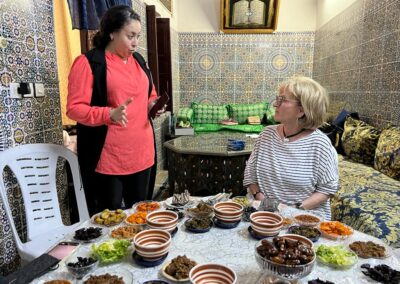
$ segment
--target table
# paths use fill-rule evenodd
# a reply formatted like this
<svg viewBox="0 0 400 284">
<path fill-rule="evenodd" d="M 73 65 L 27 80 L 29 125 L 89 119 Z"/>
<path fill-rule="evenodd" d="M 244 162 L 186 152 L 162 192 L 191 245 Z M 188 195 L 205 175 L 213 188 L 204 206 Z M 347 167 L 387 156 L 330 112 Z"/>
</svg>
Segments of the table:
<svg viewBox="0 0 400 284">
<path fill-rule="evenodd" d="M 238 279 L 238 284 L 247 284 L 264 283 L 257 280 L 262 276 L 262 272 L 256 262 L 254 254 L 255 246 L 258 241 L 252 238 L 249 234 L 247 229 L 250 223 L 246 222 L 241 222 L 238 227 L 231 229 L 221 229 L 214 226 L 209 232 L 202 234 L 194 234 L 186 231 L 183 223 L 185 219 L 178 224 L 178 231 L 173 238 L 168 256 L 164 263 L 177 256 L 183 254 L 199 263 L 219 263 L 228 266 L 236 272 Z M 383 260 L 372 259 L 364 260 L 360 259 L 358 263 L 348 270 L 336 270 L 316 263 L 311 274 L 296 283 L 305 283 L 309 280 L 318 278 L 326 280 L 330 280 L 337 284 L 354 284 L 377 283 L 362 274 L 360 270 L 360 265 L 366 263 L 373 265 L 384 263 L 399 271 L 400 269 L 400 259 L 394 254 L 390 257 Z M 144 281 L 154 279 L 164 279 L 160 275 L 160 270 L 163 264 L 150 268 L 144 268 L 137 265 L 133 262 L 130 255 L 122 262 L 108 266 L 111 273 L 120 267 L 126 268 L 132 272 L 134 280 L 133 284 L 140 284 Z M 356 231 L 351 238 L 359 240 L 368 236 L 363 233 Z M 65 263 L 61 262 L 58 271 L 48 273 L 53 274 L 66 272 Z M 322 238 L 315 245 L 323 243 L 328 244 L 338 243 Z M 88 249 L 90 244 L 82 245 L 83 249 Z M 34 283 L 42 283 L 39 278 Z M 282 230 L 281 234 L 286 233 Z M 49 277 L 49 274 L 43 277 Z"/>
<path fill-rule="evenodd" d="M 214 133 L 208 133 L 196 134 L 196 136 L 184 136 L 165 142 L 164 145 L 167 149 L 168 169 L 168 175 L 170 191 L 170 195 L 183 192 L 187 190 L 193 195 L 202 195 L 200 196 L 213 195 L 222 192 L 231 192 L 235 195 L 240 195 L 243 189 L 242 185 L 245 166 L 254 146 L 255 140 L 254 138 L 247 137 L 245 133 L 223 132 L 216 132 Z M 229 138 L 244 140 L 246 144 L 244 150 L 240 151 L 227 151 L 227 143 Z"/>
</svg>

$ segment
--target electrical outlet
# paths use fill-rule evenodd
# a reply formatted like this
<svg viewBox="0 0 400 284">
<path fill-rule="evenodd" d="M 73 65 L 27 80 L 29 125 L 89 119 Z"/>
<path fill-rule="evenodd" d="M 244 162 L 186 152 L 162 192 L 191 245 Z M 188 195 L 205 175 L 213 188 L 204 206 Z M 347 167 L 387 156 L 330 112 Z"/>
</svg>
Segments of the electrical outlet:
<svg viewBox="0 0 400 284">
<path fill-rule="evenodd" d="M 44 84 L 42 83 L 36 83 L 35 86 L 35 96 L 38 97 L 45 97 L 45 91 Z"/>
<path fill-rule="evenodd" d="M 26 98 L 30 98 L 34 97 L 34 84 L 32 83 L 10 83 L 10 98 L 19 99 Z M 27 93 L 21 94 L 22 90 L 21 89 L 21 85 L 23 84 L 27 84 L 29 87 L 29 93 Z M 26 91 L 28 90 L 23 90 Z M 26 88 L 26 85 L 25 86 Z"/>
<path fill-rule="evenodd" d="M 22 95 L 24 99 L 25 98 L 33 98 L 34 96 L 34 83 L 28 83 L 30 88 L 30 93 L 24 94 Z M 21 87 L 21 84 L 20 85 Z"/>
<path fill-rule="evenodd" d="M 21 94 L 18 93 L 19 83 L 10 83 L 10 98 L 19 99 L 23 98 L 22 97 Z"/>
</svg>

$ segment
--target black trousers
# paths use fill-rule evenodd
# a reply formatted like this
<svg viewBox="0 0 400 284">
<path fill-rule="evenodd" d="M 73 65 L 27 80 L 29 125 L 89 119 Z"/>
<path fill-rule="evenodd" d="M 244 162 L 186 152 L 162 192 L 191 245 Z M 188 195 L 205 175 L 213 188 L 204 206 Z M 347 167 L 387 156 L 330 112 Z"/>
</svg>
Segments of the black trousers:
<svg viewBox="0 0 400 284">
<path fill-rule="evenodd" d="M 99 212 L 105 209 L 115 210 L 121 208 L 122 204 L 122 199 L 124 200 L 125 208 L 131 208 L 134 203 L 148 199 L 150 175 L 151 173 L 151 167 L 145 170 L 129 175 L 108 175 L 96 173 L 96 178 L 98 197 L 98 208 Z"/>
</svg>

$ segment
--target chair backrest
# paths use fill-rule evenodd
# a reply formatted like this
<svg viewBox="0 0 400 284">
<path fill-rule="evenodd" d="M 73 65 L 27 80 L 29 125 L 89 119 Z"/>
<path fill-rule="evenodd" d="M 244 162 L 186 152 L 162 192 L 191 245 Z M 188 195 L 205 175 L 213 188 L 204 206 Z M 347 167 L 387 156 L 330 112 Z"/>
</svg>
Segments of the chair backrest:
<svg viewBox="0 0 400 284">
<path fill-rule="evenodd" d="M 57 163 L 59 157 L 63 158 L 69 163 L 72 174 L 80 221 L 89 219 L 89 216 L 84 193 L 81 181 L 77 157 L 74 153 L 63 146 L 52 144 L 27 144 L 8 149 L 0 153 L 0 191 L 2 200 L 17 242 L 20 242 L 12 217 L 6 190 L 7 190 L 4 180 L 4 169 L 8 166 L 14 174 L 20 186 L 25 208 L 27 227 L 27 234 L 28 240 L 32 240 L 36 236 L 42 234 L 47 231 L 63 226 L 56 186 Z"/>
</svg>

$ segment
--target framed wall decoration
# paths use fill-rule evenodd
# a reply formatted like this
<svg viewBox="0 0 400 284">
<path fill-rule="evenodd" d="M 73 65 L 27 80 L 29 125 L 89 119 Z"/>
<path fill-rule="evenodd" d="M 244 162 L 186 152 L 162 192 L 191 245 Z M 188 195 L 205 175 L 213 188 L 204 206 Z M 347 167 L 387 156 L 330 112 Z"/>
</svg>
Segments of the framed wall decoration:
<svg viewBox="0 0 400 284">
<path fill-rule="evenodd" d="M 276 30 L 277 26 L 279 10 L 280 0 L 221 0 L 220 29 L 225 33 L 272 33 Z"/>
<path fill-rule="evenodd" d="M 172 12 L 172 0 L 160 0 L 160 1 L 167 9 L 167 11 L 168 9 L 171 14 Z"/>
</svg>

